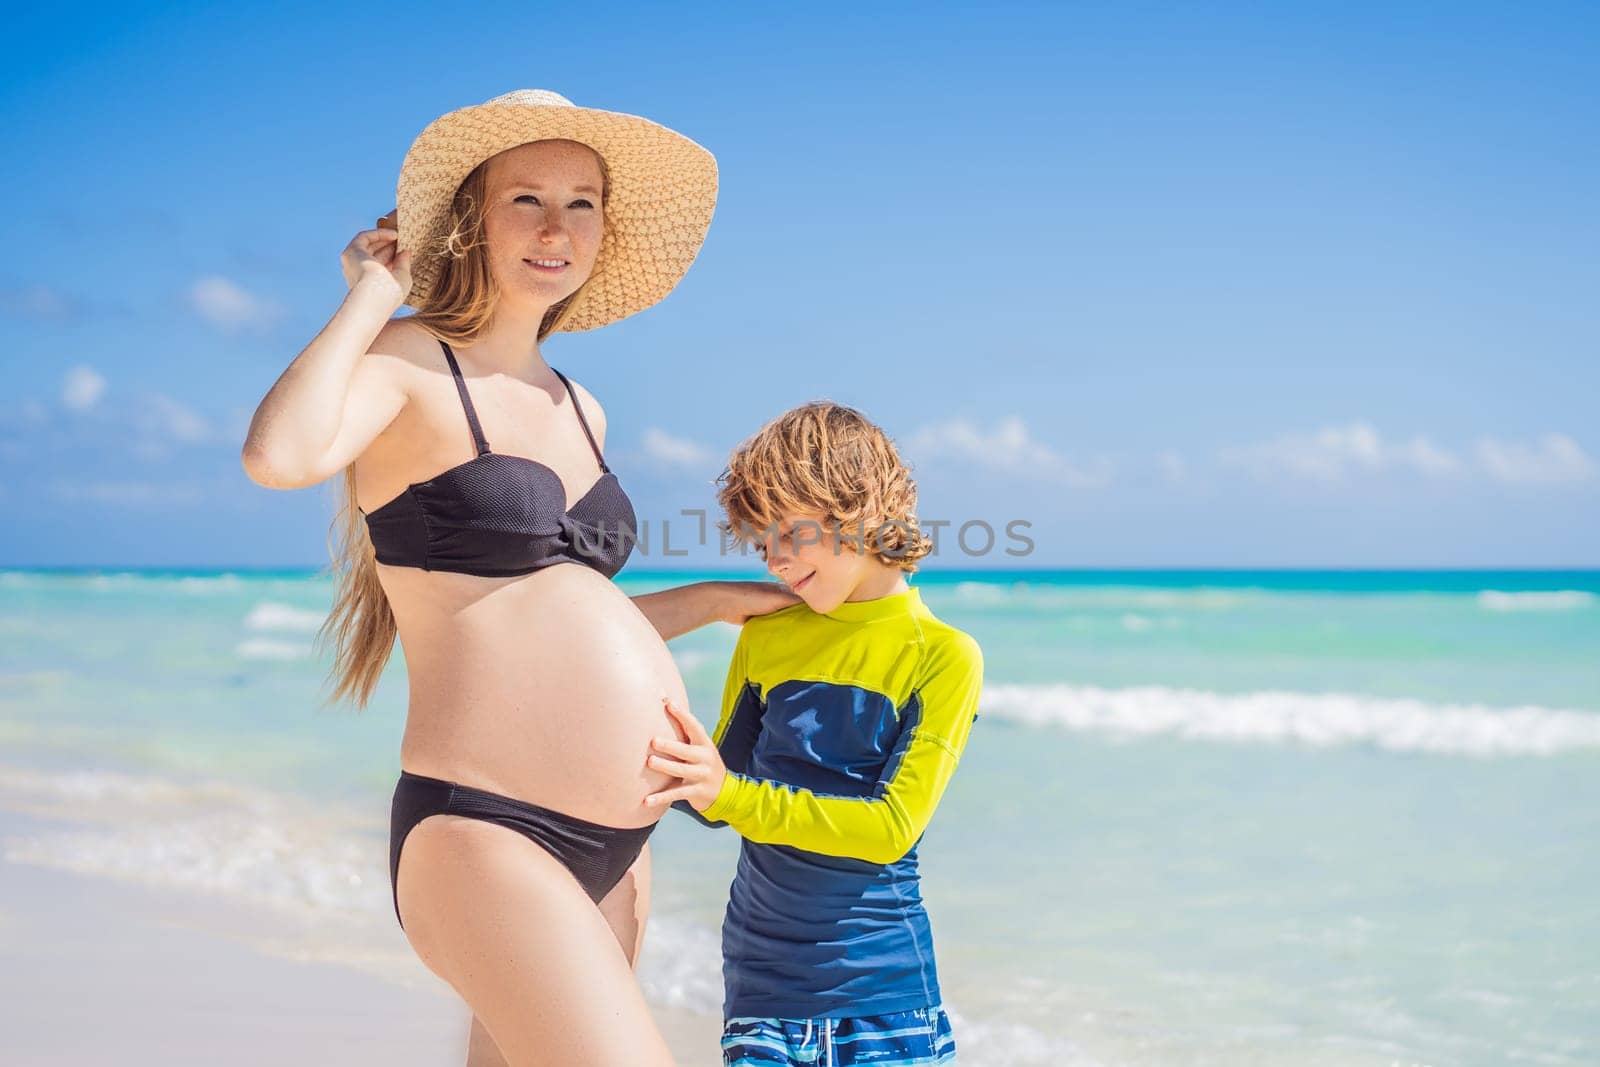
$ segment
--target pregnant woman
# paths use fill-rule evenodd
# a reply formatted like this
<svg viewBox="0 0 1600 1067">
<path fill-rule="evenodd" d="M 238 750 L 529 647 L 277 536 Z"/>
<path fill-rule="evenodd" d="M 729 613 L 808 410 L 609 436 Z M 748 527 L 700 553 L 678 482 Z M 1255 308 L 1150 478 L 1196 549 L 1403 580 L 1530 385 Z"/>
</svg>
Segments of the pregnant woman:
<svg viewBox="0 0 1600 1067">
<path fill-rule="evenodd" d="M 678 283 L 701 247 L 715 205 L 716 162 L 690 139 L 635 116 L 581 108 L 548 91 L 522 90 L 444 115 L 422 131 L 401 165 L 396 224 L 358 233 L 341 257 L 350 292 L 329 323 L 293 361 L 259 405 L 242 452 L 245 469 L 258 484 L 288 490 L 345 474 L 336 561 L 338 596 L 326 630 L 335 641 L 336 694 L 365 705 L 398 636 L 409 681 L 409 705 L 392 808 L 391 869 L 396 914 L 415 952 L 473 1009 L 472 1063 L 654 1066 L 673 1062 L 632 975 L 648 896 L 647 839 L 660 812 L 643 801 L 671 779 L 646 767 L 651 737 L 673 729 L 663 701 L 687 705 L 683 683 L 663 640 L 718 618 L 736 623 L 795 601 L 768 583 L 704 582 L 630 599 L 611 582 L 634 546 L 635 512 L 603 453 L 607 419 L 591 393 L 545 362 L 539 344 L 553 332 L 593 329 L 657 303 Z"/>
</svg>

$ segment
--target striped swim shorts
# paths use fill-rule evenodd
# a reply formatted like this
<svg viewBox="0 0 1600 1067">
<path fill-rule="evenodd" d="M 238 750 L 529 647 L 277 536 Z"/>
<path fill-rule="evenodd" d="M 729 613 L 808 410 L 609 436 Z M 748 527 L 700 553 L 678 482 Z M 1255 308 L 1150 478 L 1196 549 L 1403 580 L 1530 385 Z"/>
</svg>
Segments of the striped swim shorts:
<svg viewBox="0 0 1600 1067">
<path fill-rule="evenodd" d="M 767 1018 L 733 1018 L 726 1021 L 721 1044 L 724 1067 L 920 1067 L 956 1063 L 956 1049 L 948 1017 L 940 1006 L 886 1014 L 847 1018 L 789 1019 Z"/>
</svg>

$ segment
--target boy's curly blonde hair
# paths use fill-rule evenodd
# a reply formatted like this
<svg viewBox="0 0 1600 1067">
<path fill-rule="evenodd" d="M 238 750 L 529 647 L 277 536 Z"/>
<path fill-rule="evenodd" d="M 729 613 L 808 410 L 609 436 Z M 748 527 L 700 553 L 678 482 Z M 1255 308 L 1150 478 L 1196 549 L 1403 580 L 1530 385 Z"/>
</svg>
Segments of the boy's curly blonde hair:
<svg viewBox="0 0 1600 1067">
<path fill-rule="evenodd" d="M 719 503 L 726 517 L 718 526 L 738 543 L 758 539 L 784 515 L 821 514 L 830 533 L 836 528 L 842 542 L 875 555 L 880 562 L 912 574 L 933 546 L 916 519 L 917 486 L 888 436 L 856 409 L 829 401 L 813 401 L 781 414 L 735 450 L 717 481 Z"/>
</svg>

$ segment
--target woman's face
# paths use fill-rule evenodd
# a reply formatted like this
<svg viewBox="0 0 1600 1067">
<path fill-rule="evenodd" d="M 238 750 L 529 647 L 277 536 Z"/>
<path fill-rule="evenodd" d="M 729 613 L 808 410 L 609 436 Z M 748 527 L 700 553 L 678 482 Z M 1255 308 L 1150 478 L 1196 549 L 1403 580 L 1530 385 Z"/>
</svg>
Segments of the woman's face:
<svg viewBox="0 0 1600 1067">
<path fill-rule="evenodd" d="M 836 535 L 833 521 L 822 515 L 804 513 L 783 516 L 755 542 L 766 563 L 769 573 L 781 580 L 817 613 L 830 611 L 842 604 L 864 579 L 871 560 L 857 551 L 854 539 Z"/>
<path fill-rule="evenodd" d="M 602 172 L 598 155 L 588 147 L 571 141 L 555 140 L 523 144 L 492 157 L 487 174 L 485 229 L 491 272 L 502 298 L 547 308 L 575 292 L 592 273 L 603 233 Z"/>
</svg>

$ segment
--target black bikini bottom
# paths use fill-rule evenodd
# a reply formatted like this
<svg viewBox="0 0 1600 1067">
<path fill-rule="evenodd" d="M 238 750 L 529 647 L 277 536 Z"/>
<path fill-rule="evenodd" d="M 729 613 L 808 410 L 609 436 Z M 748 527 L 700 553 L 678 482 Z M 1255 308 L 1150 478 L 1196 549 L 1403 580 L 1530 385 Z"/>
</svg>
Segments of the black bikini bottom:
<svg viewBox="0 0 1600 1067">
<path fill-rule="evenodd" d="M 569 869 L 594 902 L 598 903 L 624 876 L 638 856 L 655 825 L 636 828 L 608 827 L 490 792 L 402 771 L 392 799 L 390 853 L 391 886 L 398 920 L 397 879 L 400 856 L 406 836 L 420 821 L 435 814 L 448 814 L 491 821 L 515 830 L 544 848 Z"/>
</svg>

